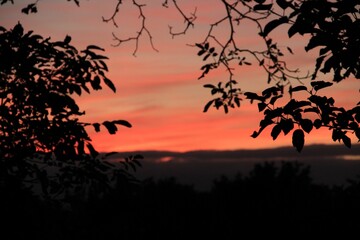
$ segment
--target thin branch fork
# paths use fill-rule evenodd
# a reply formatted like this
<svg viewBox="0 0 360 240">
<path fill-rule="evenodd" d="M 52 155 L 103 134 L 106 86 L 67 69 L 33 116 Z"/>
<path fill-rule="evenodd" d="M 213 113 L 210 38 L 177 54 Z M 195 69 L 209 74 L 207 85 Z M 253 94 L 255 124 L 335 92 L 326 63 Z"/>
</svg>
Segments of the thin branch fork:
<svg viewBox="0 0 360 240">
<path fill-rule="evenodd" d="M 190 27 L 194 27 L 194 23 L 197 18 L 196 14 L 197 10 L 197 8 L 196 7 L 193 13 L 192 12 L 190 17 L 186 16 L 186 15 L 183 10 L 179 7 L 176 0 L 173 0 L 172 2 L 179 13 L 180 13 L 184 20 L 184 22 L 186 25 L 183 31 L 175 32 L 172 31 L 173 27 L 171 26 L 169 26 L 169 32 L 172 37 L 173 38 L 180 35 L 185 35 Z M 163 6 L 168 7 L 167 2 L 168 1 L 164 2 Z"/>
<path fill-rule="evenodd" d="M 114 32 L 112 33 L 113 39 L 113 40 L 117 42 L 117 43 L 112 45 L 112 46 L 117 47 L 126 42 L 135 41 L 135 48 L 133 52 L 134 57 L 138 51 L 140 39 L 141 35 L 145 32 L 145 33 L 149 38 L 150 43 L 153 50 L 157 52 L 159 51 L 155 48 L 153 41 L 153 38 L 149 30 L 146 25 L 146 17 L 143 12 L 143 7 L 147 6 L 146 5 L 137 3 L 136 0 L 132 0 L 133 5 L 136 6 L 139 12 L 139 17 L 141 20 L 141 24 L 140 28 L 137 32 L 137 35 L 132 37 L 124 38 L 119 38 Z M 120 0 L 116 4 L 114 12 L 111 17 L 107 18 L 107 19 L 103 17 L 103 21 L 107 23 L 111 21 L 115 27 L 119 27 L 116 21 L 116 17 L 120 10 L 120 6 L 123 2 Z"/>
</svg>

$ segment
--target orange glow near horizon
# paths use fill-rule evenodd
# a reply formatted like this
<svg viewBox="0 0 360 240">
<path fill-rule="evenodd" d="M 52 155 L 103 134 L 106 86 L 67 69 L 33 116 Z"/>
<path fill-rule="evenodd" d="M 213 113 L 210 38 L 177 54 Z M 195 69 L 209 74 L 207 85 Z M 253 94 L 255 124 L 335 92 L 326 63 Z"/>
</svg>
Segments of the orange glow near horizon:
<svg viewBox="0 0 360 240">
<path fill-rule="evenodd" d="M 161 2 L 149 4 L 146 9 L 149 21 L 149 28 L 154 38 L 154 45 L 160 52 L 155 52 L 151 47 L 146 36 L 142 36 L 136 58 L 132 55 L 135 46 L 133 41 L 118 47 L 112 47 L 112 31 L 123 36 L 130 35 L 136 30 L 138 18 L 120 18 L 117 29 L 110 23 L 102 23 L 101 16 L 111 16 L 117 1 L 105 1 L 110 4 L 100 4 L 100 1 L 82 1 L 79 9 L 75 4 L 64 1 L 53 2 L 39 1 L 38 14 L 23 15 L 20 10 L 27 4 L 17 1 L 15 5 L 9 4 L 0 7 L 0 15 L 1 25 L 9 29 L 20 21 L 27 31 L 31 30 L 46 37 L 50 35 L 53 42 L 68 35 L 72 36 L 72 44 L 78 48 L 82 49 L 91 44 L 106 48 L 104 55 L 108 56 L 109 77 L 117 88 L 116 94 L 107 89 L 76 98 L 80 106 L 86 113 L 85 120 L 89 122 L 123 119 L 129 121 L 134 126 L 130 129 L 120 127 L 116 135 L 110 135 L 104 130 L 97 134 L 89 127 L 89 133 L 96 148 L 100 151 L 122 151 L 155 150 L 183 151 L 212 149 L 216 150 L 268 148 L 291 145 L 291 134 L 285 136 L 281 134 L 277 140 L 273 141 L 270 135 L 271 127 L 264 131 L 256 140 L 249 136 L 257 129 L 262 116 L 257 110 L 257 105 L 243 101 L 241 108 L 226 114 L 221 110 L 210 109 L 208 113 L 203 113 L 203 107 L 211 97 L 208 91 L 201 86 L 207 83 L 215 83 L 227 77 L 225 70 L 221 69 L 210 74 L 201 80 L 196 80 L 201 74 L 200 68 L 203 61 L 196 55 L 197 49 L 185 45 L 202 41 L 206 33 L 206 22 L 218 10 L 210 8 L 211 4 L 206 4 L 202 9 L 201 1 L 197 1 L 198 9 L 198 24 L 194 29 L 190 29 L 188 35 L 172 39 L 168 32 L 168 24 L 177 23 L 179 28 L 183 27 L 181 17 L 168 12 L 161 7 Z M 359 100 L 359 83 L 350 79 L 329 90 L 339 105 L 354 106 Z M 247 91 L 261 91 L 266 85 L 264 73 L 253 67 L 240 68 L 236 72 L 241 88 Z M 331 132 L 325 129 L 313 131 L 310 135 L 306 134 L 306 144 L 325 143 L 332 143 Z M 310 55 L 300 54 L 290 61 L 297 68 L 309 69 L 309 60 L 314 62 Z M 296 39 L 293 43 L 295 52 L 303 51 L 303 45 Z M 244 38 L 244 43 L 256 45 L 256 41 L 251 36 Z M 186 10 L 191 12 L 194 8 L 186 5 Z"/>
</svg>

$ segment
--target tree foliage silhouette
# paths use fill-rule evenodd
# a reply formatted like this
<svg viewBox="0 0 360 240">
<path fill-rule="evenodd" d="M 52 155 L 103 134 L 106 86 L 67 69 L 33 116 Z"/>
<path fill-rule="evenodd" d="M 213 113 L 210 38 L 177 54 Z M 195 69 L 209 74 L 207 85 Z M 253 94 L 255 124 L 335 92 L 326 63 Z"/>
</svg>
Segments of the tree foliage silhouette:
<svg viewBox="0 0 360 240">
<path fill-rule="evenodd" d="M 286 135 L 292 132 L 292 143 L 297 150 L 301 151 L 305 143 L 305 133 L 311 133 L 314 129 L 327 128 L 332 132 L 332 140 L 337 141 L 342 141 L 347 147 L 351 147 L 350 133 L 360 141 L 360 102 L 352 108 L 346 109 L 342 106 L 336 106 L 334 97 L 322 95 L 320 90 L 350 78 L 359 79 L 360 55 L 359 42 L 360 12 L 358 0 L 317 0 L 313 1 L 299 0 L 239 0 L 233 1 L 219 0 L 223 7 L 221 16 L 217 21 L 209 22 L 208 32 L 203 41 L 193 45 L 198 49 L 197 53 L 204 61 L 199 79 L 203 78 L 214 70 L 222 67 L 227 71 L 228 77 L 217 84 L 205 84 L 204 88 L 209 88 L 214 97 L 204 106 L 204 113 L 212 107 L 224 110 L 226 114 L 231 108 L 241 107 L 241 102 L 244 98 L 257 103 L 259 112 L 264 115 L 258 130 L 253 132 L 252 137 L 257 138 L 265 128 L 272 127 L 271 135 L 274 140 L 282 133 Z M 285 54 L 295 54 L 290 47 L 280 47 L 273 35 L 273 31 L 286 28 L 289 39 L 296 35 L 302 35 L 310 40 L 303 46 L 307 52 L 318 50 L 318 54 L 313 64 L 314 68 L 311 74 L 301 75 L 298 69 L 293 70 L 289 68 L 285 59 Z M 235 70 L 242 67 L 255 64 L 267 74 L 266 82 L 270 85 L 260 93 L 244 91 L 240 88 Z M 130 41 L 136 41 L 134 56 L 137 52 L 139 42 L 142 35 L 147 35 L 153 48 L 155 49 L 151 32 L 148 28 L 146 16 L 143 10 L 146 4 L 139 4 L 136 0 L 132 0 L 133 5 L 138 9 L 141 24 L 136 36 L 131 36 L 127 38 L 120 38 L 113 32 L 116 47 Z M 166 8 L 175 8 L 184 20 L 184 28 L 179 30 L 169 27 L 170 34 L 174 37 L 188 33 L 195 25 L 197 18 L 197 8 L 192 12 L 187 14 L 176 0 L 164 0 L 161 5 Z M 253 49 L 239 44 L 242 37 L 239 33 L 247 31 L 243 27 L 243 22 L 251 23 L 258 30 L 259 44 L 263 49 Z M 103 18 L 103 22 L 109 22 L 118 27 L 116 20 L 120 12 L 123 1 L 119 0 L 115 5 L 113 14 L 109 17 Z M 36 12 L 36 2 L 24 8 L 22 12 L 29 13 Z M 226 34 L 216 32 L 220 28 L 229 29 Z M 325 81 L 321 78 L 328 78 L 330 74 L 332 79 Z M 278 99 L 286 99 L 285 103 Z M 80 1 L 74 1 L 78 6 Z"/>
<path fill-rule="evenodd" d="M 226 68 L 229 73 L 229 77 L 224 86 L 221 81 L 217 86 L 206 83 L 205 87 L 210 88 L 212 95 L 221 95 L 208 102 L 205 108 L 205 112 L 212 106 L 218 109 L 223 107 L 227 114 L 230 108 L 239 107 L 242 95 L 252 102 L 258 102 L 258 110 L 264 114 L 259 130 L 253 133 L 252 137 L 256 138 L 266 127 L 273 126 L 271 135 L 275 141 L 281 132 L 286 135 L 292 131 L 292 143 L 300 153 L 306 140 L 304 132 L 309 133 L 315 128 L 326 127 L 332 131 L 332 140 L 337 141 L 342 141 L 347 147 L 351 148 L 351 140 L 347 134 L 353 132 L 360 141 L 359 121 L 360 117 L 360 102 L 354 107 L 347 110 L 343 107 L 335 107 L 335 100 L 331 97 L 319 95 L 319 90 L 332 86 L 334 82 L 339 82 L 350 77 L 359 79 L 360 51 L 358 47 L 360 36 L 357 30 L 360 25 L 359 4 L 355 1 L 329 1 L 325 0 L 317 1 L 287 1 L 283 0 L 271 1 L 256 0 L 252 1 L 245 0 L 232 2 L 222 1 L 227 10 L 226 16 L 218 22 L 212 24 L 209 32 L 204 42 L 195 46 L 200 48 L 198 54 L 207 63 L 200 68 L 204 71 L 200 77 L 202 78 L 212 70 L 222 66 Z M 284 52 L 271 37 L 271 32 L 283 25 L 289 25 L 288 32 L 289 39 L 296 34 L 311 36 L 305 48 L 306 52 L 320 46 L 320 51 L 315 63 L 313 74 L 307 76 L 299 77 L 298 70 L 292 70 L 287 67 L 286 61 L 282 60 Z M 234 79 L 234 62 L 240 65 L 252 65 L 248 57 L 252 58 L 268 75 L 267 82 L 271 85 L 260 94 L 253 92 L 242 92 L 240 88 L 235 87 L 237 83 Z M 235 32 L 235 24 L 246 20 L 253 22 L 259 28 L 259 36 L 264 43 L 265 47 L 263 51 L 240 48 L 237 44 Z M 213 28 L 226 21 L 231 29 L 226 43 L 222 44 L 218 37 L 212 33 Z M 317 79 L 319 71 L 325 74 L 333 74 L 332 82 Z M 277 101 L 285 96 L 286 91 L 290 97 L 287 103 L 280 106 Z M 295 92 L 301 92 L 307 95 L 306 99 L 294 98 Z M 219 53 L 209 46 L 210 42 L 220 47 Z M 293 50 L 287 46 L 287 51 L 293 55 Z M 303 82 L 310 79 L 310 86 Z M 215 58 L 208 60 L 210 55 Z"/>
<path fill-rule="evenodd" d="M 86 113 L 81 111 L 73 96 L 91 92 L 91 90 L 100 90 L 105 85 L 115 92 L 116 88 L 110 79 L 105 76 L 108 68 L 104 60 L 108 58 L 98 53 L 105 50 L 92 44 L 81 52 L 71 45 L 71 36 L 66 36 L 64 40 L 52 42 L 49 38 L 45 38 L 30 31 L 26 33 L 19 22 L 13 29 L 0 28 L 0 172 L 0 182 L 6 182 L 16 181 L 27 186 L 35 181 L 40 181 L 43 194 L 47 197 L 58 196 L 67 193 L 97 194 L 106 192 L 113 182 L 133 179 L 127 168 L 139 165 L 138 159 L 142 156 L 132 156 L 125 159 L 121 166 L 110 163 L 104 159 L 115 152 L 104 155 L 99 154 L 91 143 L 91 139 L 86 130 L 86 126 L 93 127 L 97 133 L 102 125 L 111 134 L 115 134 L 118 130 L 116 126 L 131 127 L 130 123 L 124 120 L 106 121 L 102 123 L 84 123 L 78 119 Z"/>
</svg>

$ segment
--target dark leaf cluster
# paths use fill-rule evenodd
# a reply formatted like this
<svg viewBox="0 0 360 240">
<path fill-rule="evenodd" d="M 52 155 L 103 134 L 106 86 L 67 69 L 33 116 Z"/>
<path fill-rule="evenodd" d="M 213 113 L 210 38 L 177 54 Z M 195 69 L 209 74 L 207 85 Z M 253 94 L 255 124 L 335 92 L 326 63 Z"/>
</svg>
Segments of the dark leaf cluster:
<svg viewBox="0 0 360 240">
<path fill-rule="evenodd" d="M 101 160 L 100 155 L 91 144 L 91 140 L 86 130 L 86 126 L 93 125 L 96 131 L 100 131 L 100 124 L 83 123 L 78 119 L 86 113 L 81 111 L 74 98 L 74 94 L 81 96 L 84 92 L 89 94 L 93 90 L 100 90 L 105 85 L 115 92 L 116 88 L 110 79 L 106 75 L 108 68 L 105 62 L 107 57 L 98 53 L 105 50 L 95 45 L 90 45 L 81 52 L 71 45 L 71 37 L 67 35 L 63 41 L 52 41 L 30 31 L 26 33 L 20 23 L 10 30 L 0 27 L 0 170 L 0 183 L 15 177 L 31 183 L 39 179 L 44 195 L 57 195 L 70 188 L 76 192 L 83 191 L 86 185 L 99 190 L 105 189 L 104 185 L 110 185 L 110 174 L 124 175 L 128 171 L 119 166 L 112 166 Z M 124 120 L 115 120 L 102 123 L 110 134 L 115 134 L 118 130 L 116 125 L 131 127 L 130 123 Z M 49 167 L 53 169 L 53 173 L 46 171 Z M 133 160 L 125 162 L 132 164 Z"/>
<path fill-rule="evenodd" d="M 21 12 L 25 14 L 29 14 L 36 13 L 38 12 L 37 5 L 39 1 L 40 0 L 36 0 L 35 2 L 29 4 L 25 7 L 21 9 Z M 14 4 L 14 0 L 2 0 L 0 4 L 1 5 L 5 4 L 9 2 L 12 4 Z M 80 6 L 80 1 L 78 0 L 66 0 L 69 2 L 73 2 L 78 6 Z"/>
<path fill-rule="evenodd" d="M 359 68 L 360 64 L 360 51 L 358 46 L 360 41 L 360 36 L 357 31 L 360 27 L 360 20 L 359 3 L 355 0 L 348 1 L 344 0 L 331 1 L 325 0 L 317 1 L 301 1 L 301 6 L 292 5 L 293 11 L 289 14 L 289 18 L 294 19 L 294 22 L 288 30 L 289 38 L 298 33 L 301 35 L 310 34 L 310 40 L 305 48 L 306 52 L 315 48 L 320 48 L 318 57 L 316 61 L 315 71 L 312 78 L 316 78 L 318 70 L 326 74 L 332 71 L 334 76 L 333 81 L 338 82 L 352 75 L 356 78 L 360 78 Z"/>
<path fill-rule="evenodd" d="M 211 94 L 214 95 L 220 95 L 220 97 L 215 98 L 209 101 L 205 106 L 203 112 L 207 112 L 210 107 L 213 106 L 217 109 L 223 108 L 225 113 L 228 113 L 230 108 L 240 107 L 240 103 L 242 99 L 240 98 L 241 90 L 236 88 L 232 88 L 232 85 L 236 84 L 236 80 L 232 80 L 225 84 L 225 87 L 222 86 L 222 82 L 218 82 L 217 86 L 210 84 L 205 84 L 204 87 L 206 88 L 210 88 L 211 90 Z"/>
<path fill-rule="evenodd" d="M 203 44 L 196 44 L 200 49 L 198 55 L 203 56 L 209 48 L 211 43 L 217 44 L 220 48 L 213 61 L 202 66 L 203 74 L 198 78 L 202 78 L 212 70 L 221 66 L 225 67 L 230 77 L 228 82 L 234 78 L 234 68 L 229 64 L 237 60 L 240 66 L 252 64 L 250 60 L 245 60 L 249 55 L 268 75 L 267 82 L 272 85 L 260 94 L 245 91 L 244 96 L 252 103 L 256 101 L 260 112 L 264 112 L 264 118 L 260 123 L 260 129 L 251 135 L 256 138 L 267 126 L 274 125 L 270 135 L 275 140 L 282 131 L 286 135 L 293 131 L 292 145 L 300 152 L 305 144 L 305 133 L 309 133 L 314 129 L 324 127 L 332 131 L 332 140 L 337 141 L 342 141 L 346 147 L 351 147 L 351 140 L 348 134 L 353 134 L 359 139 L 358 105 L 347 110 L 334 105 L 335 101 L 331 96 L 320 96 L 317 92 L 347 78 L 359 78 L 360 57 L 359 46 L 360 40 L 358 32 L 360 21 L 359 2 L 354 0 L 349 1 L 343 0 L 332 1 L 324 0 L 314 1 L 292 0 L 278 0 L 274 1 L 258 0 L 249 1 L 241 0 L 232 2 L 223 1 L 226 13 L 222 19 L 210 25 L 209 32 Z M 304 46 L 306 51 L 319 49 L 319 54 L 315 61 L 313 74 L 302 77 L 298 75 L 298 70 L 290 70 L 282 59 L 284 52 L 272 38 L 276 30 L 284 26 L 288 27 L 288 34 L 289 38 L 297 34 L 310 36 L 310 41 Z M 239 47 L 236 41 L 242 37 L 235 35 L 235 31 L 240 29 L 242 20 L 253 22 L 260 30 L 259 34 L 265 46 L 265 50 L 254 50 L 244 47 Z M 204 112 L 212 106 L 218 108 L 232 96 L 222 89 L 211 84 L 204 84 L 211 89 L 211 94 L 218 93 L 223 94 L 222 98 L 213 99 L 206 104 Z M 221 24 L 226 25 L 231 29 L 224 45 L 220 39 L 213 30 Z M 316 79 L 320 70 L 324 74 L 333 74 L 333 82 L 328 82 Z M 275 102 L 283 98 L 285 89 L 291 98 L 281 107 L 275 107 Z M 308 97 L 294 99 L 298 92 Z M 290 47 L 285 47 L 290 54 L 295 54 Z M 206 61 L 210 55 L 206 54 L 202 60 Z M 300 85 L 294 86 L 294 81 L 299 81 Z M 304 81 L 310 81 L 305 85 Z M 310 91 L 306 85 L 310 85 Z"/>
<path fill-rule="evenodd" d="M 351 148 L 351 140 L 347 134 L 354 134 L 360 142 L 359 112 L 360 105 L 348 110 L 341 107 L 336 107 L 334 98 L 318 95 L 317 91 L 323 88 L 330 87 L 333 83 L 321 81 L 312 81 L 312 88 L 309 92 L 305 86 L 289 87 L 290 94 L 301 91 L 309 93 L 310 97 L 305 100 L 299 101 L 293 98 L 283 106 L 279 107 L 275 106 L 276 100 L 283 96 L 283 88 L 277 87 L 271 87 L 263 91 L 261 95 L 255 93 L 249 92 L 244 93 L 247 99 L 258 102 L 258 110 L 264 114 L 264 118 L 260 123 L 260 129 L 252 134 L 255 139 L 267 127 L 273 125 L 271 133 L 273 140 L 277 139 L 282 131 L 285 136 L 292 131 L 292 145 L 300 152 L 304 146 L 305 142 L 305 136 L 304 132 L 309 133 L 313 130 L 324 126 L 333 132 L 332 137 L 333 141 L 342 141 L 346 147 Z"/>
</svg>

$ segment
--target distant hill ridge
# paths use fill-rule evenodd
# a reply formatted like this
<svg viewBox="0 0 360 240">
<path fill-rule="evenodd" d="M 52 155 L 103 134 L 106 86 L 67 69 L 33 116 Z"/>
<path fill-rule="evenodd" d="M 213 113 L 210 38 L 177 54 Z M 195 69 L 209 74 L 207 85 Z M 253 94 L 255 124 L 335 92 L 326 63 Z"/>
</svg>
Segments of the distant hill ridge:
<svg viewBox="0 0 360 240">
<path fill-rule="evenodd" d="M 174 177 L 182 183 L 193 185 L 196 189 L 203 190 L 209 190 L 214 179 L 224 175 L 231 177 L 238 173 L 246 175 L 252 170 L 255 164 L 264 162 L 297 161 L 311 167 L 311 176 L 316 183 L 333 184 L 345 184 L 348 179 L 353 179 L 360 174 L 360 144 L 354 145 L 349 149 L 340 144 L 332 145 L 307 145 L 300 154 L 292 147 L 283 147 L 267 149 L 245 150 L 203 150 L 183 152 L 161 151 L 147 151 L 125 152 L 117 154 L 112 156 L 114 162 L 128 155 L 141 154 L 145 157 L 141 160 L 143 167 L 137 170 L 136 176 L 142 179 L 152 177 L 156 179 Z M 344 161 L 350 159 L 358 159 L 358 161 Z"/>
<path fill-rule="evenodd" d="M 344 155 L 346 160 L 360 160 L 360 144 L 354 144 L 351 149 L 348 148 L 340 144 L 334 144 L 330 145 L 320 144 L 318 145 L 309 145 L 305 147 L 301 153 L 299 153 L 291 146 L 273 148 L 259 149 L 250 149 L 228 150 L 199 150 L 183 152 L 149 150 L 145 151 L 123 152 L 116 155 L 116 157 L 124 157 L 133 154 L 140 154 L 144 156 L 146 161 L 150 161 L 167 157 L 169 161 L 171 156 L 174 160 L 181 158 L 183 162 L 189 160 L 196 161 L 209 161 L 222 159 L 223 161 L 230 160 L 232 161 L 237 160 L 246 160 L 259 159 L 272 161 L 281 160 L 320 160 L 324 159 L 329 160 L 344 160 Z"/>
</svg>

